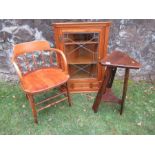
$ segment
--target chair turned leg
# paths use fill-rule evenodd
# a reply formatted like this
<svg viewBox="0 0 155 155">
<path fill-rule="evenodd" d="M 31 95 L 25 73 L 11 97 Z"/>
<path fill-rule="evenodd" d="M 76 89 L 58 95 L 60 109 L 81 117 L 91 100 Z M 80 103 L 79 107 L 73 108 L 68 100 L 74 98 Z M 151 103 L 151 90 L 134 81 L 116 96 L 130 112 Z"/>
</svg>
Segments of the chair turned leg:
<svg viewBox="0 0 155 155">
<path fill-rule="evenodd" d="M 121 104 L 120 115 L 122 115 L 124 107 L 124 103 L 125 101 L 126 95 L 128 84 L 129 73 L 129 69 L 127 68 L 125 71 L 124 83 L 123 88 L 123 92 Z"/>
<path fill-rule="evenodd" d="M 38 124 L 37 113 L 35 106 L 35 104 L 34 100 L 33 95 L 27 94 L 28 99 L 32 110 L 32 112 L 34 119 L 34 123 Z"/>
<path fill-rule="evenodd" d="M 66 88 L 68 100 L 69 106 L 73 105 L 72 104 L 70 94 L 69 90 L 68 83 L 66 83 Z"/>
<path fill-rule="evenodd" d="M 28 97 L 26 93 L 25 95 L 27 100 L 28 100 Z"/>
</svg>

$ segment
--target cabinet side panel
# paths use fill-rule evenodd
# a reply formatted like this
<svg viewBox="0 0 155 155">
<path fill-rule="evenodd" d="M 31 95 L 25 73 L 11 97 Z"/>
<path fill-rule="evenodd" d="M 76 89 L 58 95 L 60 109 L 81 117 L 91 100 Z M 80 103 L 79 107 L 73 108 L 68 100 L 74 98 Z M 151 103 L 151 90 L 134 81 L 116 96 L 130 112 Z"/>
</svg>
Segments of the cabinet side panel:
<svg viewBox="0 0 155 155">
<path fill-rule="evenodd" d="M 100 63 L 99 63 L 103 57 L 104 54 L 105 56 L 104 51 L 105 53 L 104 48 L 105 36 L 104 38 L 105 33 L 105 29 L 104 26 L 101 30 L 100 35 L 99 47 L 98 54 L 98 81 L 101 81 L 102 79 L 102 67 Z"/>
<path fill-rule="evenodd" d="M 99 57 L 99 61 L 107 56 L 108 45 L 109 33 L 109 26 L 105 26 L 107 27 L 103 27 L 101 34 L 100 43 Z M 99 72 L 98 76 L 98 80 L 101 82 L 103 78 L 105 69 L 103 66 L 101 66 L 100 62 L 98 65 L 98 72 Z"/>
<path fill-rule="evenodd" d="M 107 57 L 108 52 L 108 48 L 109 36 L 109 31 L 110 27 L 108 25 L 106 28 L 105 26 L 104 33 L 104 48 L 103 52 L 104 50 L 102 57 L 102 59 Z M 105 69 L 106 68 L 102 66 L 102 70 L 101 68 L 102 72 L 102 76 L 101 74 L 102 78 L 101 80 L 102 80 L 104 75 Z"/>
<path fill-rule="evenodd" d="M 60 35 L 61 29 L 60 28 L 56 28 L 55 26 L 53 27 L 54 33 L 55 47 L 55 48 L 59 49 L 63 51 L 63 49 L 61 47 L 60 37 L 61 33 Z M 57 57 L 57 61 L 59 65 L 63 68 L 64 67 L 60 57 L 58 55 Z"/>
<path fill-rule="evenodd" d="M 59 28 L 53 27 L 54 33 L 54 38 L 55 44 L 55 48 L 58 48 L 59 50 Z"/>
<path fill-rule="evenodd" d="M 109 31 L 110 27 L 106 27 L 105 30 L 105 36 L 104 49 L 105 53 L 104 51 L 103 55 L 104 53 L 103 57 L 104 59 L 107 55 L 108 48 L 109 36 Z"/>
</svg>

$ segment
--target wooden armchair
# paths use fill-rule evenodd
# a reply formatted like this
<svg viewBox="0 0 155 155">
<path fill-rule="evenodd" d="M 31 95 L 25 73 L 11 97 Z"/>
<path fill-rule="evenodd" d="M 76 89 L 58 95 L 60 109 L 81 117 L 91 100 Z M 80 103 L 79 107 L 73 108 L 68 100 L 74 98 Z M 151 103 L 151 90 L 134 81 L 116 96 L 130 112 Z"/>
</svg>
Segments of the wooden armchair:
<svg viewBox="0 0 155 155">
<path fill-rule="evenodd" d="M 28 100 L 32 109 L 35 124 L 36 123 L 38 123 L 37 116 L 38 112 L 39 112 L 44 109 L 48 108 L 63 101 L 67 99 L 69 104 L 69 106 L 71 106 L 71 102 L 70 95 L 68 87 L 67 82 L 69 78 L 66 58 L 62 51 L 54 48 L 50 48 L 50 44 L 46 41 L 31 41 L 33 42 L 28 42 L 15 45 L 13 50 L 13 54 L 12 61 L 20 79 L 20 83 L 22 88 L 25 93 Z M 55 95 L 47 98 L 37 103 L 35 102 L 34 95 L 44 92 L 48 91 L 51 89 L 61 87 L 65 88 L 66 91 L 61 91 Z M 52 99 L 56 99 L 57 100 L 49 104 L 47 104 L 47 101 L 54 100 Z M 61 97 L 61 99 L 58 100 L 58 97 Z M 65 96 L 62 98 L 61 95 Z"/>
</svg>

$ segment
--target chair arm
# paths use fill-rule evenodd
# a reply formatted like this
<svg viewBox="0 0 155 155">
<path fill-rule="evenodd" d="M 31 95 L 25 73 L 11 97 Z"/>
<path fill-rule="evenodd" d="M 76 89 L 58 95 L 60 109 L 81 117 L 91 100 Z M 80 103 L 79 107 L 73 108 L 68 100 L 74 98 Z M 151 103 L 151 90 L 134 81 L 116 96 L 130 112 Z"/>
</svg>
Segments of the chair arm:
<svg viewBox="0 0 155 155">
<path fill-rule="evenodd" d="M 63 67 L 65 73 L 68 74 L 68 69 L 67 60 L 65 54 L 64 55 L 63 51 L 60 50 L 55 48 L 50 48 L 50 51 L 54 51 L 60 55 L 63 61 L 63 65 L 64 69 Z"/>
<path fill-rule="evenodd" d="M 22 74 L 17 64 L 15 63 L 17 62 L 12 61 L 13 64 L 15 68 L 20 79 L 21 81 L 22 77 Z"/>
</svg>

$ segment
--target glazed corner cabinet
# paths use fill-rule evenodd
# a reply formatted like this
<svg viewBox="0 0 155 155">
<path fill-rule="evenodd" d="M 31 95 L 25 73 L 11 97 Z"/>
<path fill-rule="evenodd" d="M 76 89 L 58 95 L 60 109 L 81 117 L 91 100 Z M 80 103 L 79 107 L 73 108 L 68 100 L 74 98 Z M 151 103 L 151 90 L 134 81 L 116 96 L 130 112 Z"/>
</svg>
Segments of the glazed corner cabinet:
<svg viewBox="0 0 155 155">
<path fill-rule="evenodd" d="M 98 91 L 100 85 L 103 78 L 104 73 L 104 69 L 99 62 L 101 59 L 106 57 L 107 53 L 108 40 L 109 30 L 111 23 L 112 22 L 71 22 L 67 23 L 53 23 L 52 27 L 54 31 L 55 47 L 63 51 L 66 56 L 68 62 L 69 76 L 70 74 L 69 86 L 70 90 L 72 93 L 81 92 L 93 92 Z"/>
</svg>

